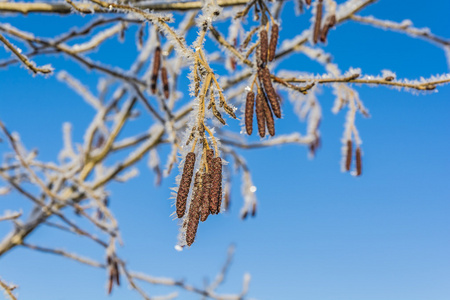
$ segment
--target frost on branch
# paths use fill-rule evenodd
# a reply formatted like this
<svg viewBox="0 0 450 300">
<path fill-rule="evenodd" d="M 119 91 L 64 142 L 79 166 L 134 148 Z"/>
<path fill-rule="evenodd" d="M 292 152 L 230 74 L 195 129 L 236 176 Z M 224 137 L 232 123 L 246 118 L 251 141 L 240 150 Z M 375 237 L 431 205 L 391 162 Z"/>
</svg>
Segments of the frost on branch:
<svg viewBox="0 0 450 300">
<path fill-rule="evenodd" d="M 222 296 L 215 291 L 216 283 L 204 288 L 193 287 L 175 279 L 156 278 L 129 270 L 126 260 L 120 257 L 115 247 L 121 244 L 120 227 L 110 207 L 111 201 L 121 201 L 109 189 L 119 182 L 125 182 L 136 176 L 148 176 L 148 172 L 138 172 L 138 164 L 143 159 L 148 159 L 148 168 L 155 173 L 157 184 L 165 177 L 178 171 L 173 192 L 174 216 L 180 226 L 177 250 L 193 245 L 197 239 L 202 239 L 202 227 L 213 226 L 209 220 L 230 207 L 230 192 L 237 173 L 242 171 L 241 188 L 243 205 L 239 213 L 242 218 L 257 214 L 256 185 L 252 181 L 250 169 L 240 153 L 251 149 L 291 144 L 308 147 L 311 157 L 316 155 L 321 143 L 320 125 L 324 108 L 345 115 L 342 137 L 341 169 L 357 177 L 363 174 L 363 156 L 370 155 L 370 149 L 362 150 L 362 142 L 357 125 L 360 116 L 369 117 L 369 112 L 359 94 L 359 86 L 386 87 L 423 93 L 428 93 L 450 82 L 450 73 L 417 79 L 399 78 L 381 65 L 379 74 L 364 74 L 359 67 L 343 69 L 323 45 L 339 41 L 341 25 L 344 21 L 370 25 L 420 38 L 444 49 L 450 66 L 450 42 L 425 28 L 415 28 L 410 21 L 396 22 L 357 15 L 374 0 L 350 0 L 337 3 L 333 0 L 297 1 L 296 6 L 308 12 L 296 18 L 311 18 L 308 26 L 288 32 L 282 29 L 292 25 L 279 17 L 289 14 L 283 1 L 159 1 L 129 3 L 113 1 L 92 0 L 88 3 L 63 2 L 47 3 L 39 15 L 44 24 L 47 13 L 92 14 L 84 27 L 72 29 L 54 37 L 42 37 L 7 24 L 0 24 L 1 42 L 13 56 L 0 62 L 0 68 L 22 66 L 34 73 L 50 74 L 51 67 L 37 67 L 33 59 L 51 60 L 55 53 L 79 66 L 58 72 L 58 78 L 79 95 L 95 113 L 90 122 L 77 124 L 76 132 L 83 131 L 82 138 L 72 137 L 72 126 L 68 120 L 63 126 L 62 146 L 58 157 L 48 162 L 40 161 L 36 150 L 27 150 L 16 134 L 11 134 L 2 122 L 3 138 L 7 140 L 11 150 L 0 167 L 1 195 L 14 191 L 30 201 L 31 217 L 6 212 L 0 220 L 19 224 L 0 242 L 0 256 L 21 244 L 27 248 L 63 256 L 69 259 L 106 270 L 108 291 L 124 280 L 145 299 L 150 298 L 139 285 L 138 281 L 175 287 L 214 299 L 243 299 L 248 289 L 249 276 L 244 276 L 242 293 Z M 93 242 L 105 251 L 105 259 L 98 262 L 61 250 L 28 243 L 28 235 L 43 227 L 78 235 Z M 105 63 L 103 53 L 112 49 L 105 46 L 116 41 L 115 36 L 124 44 L 130 43 L 139 50 L 129 66 L 114 60 L 131 53 L 121 53 Z M 36 3 L 7 2 L 15 13 L 34 13 Z M 319 71 L 290 63 L 291 56 L 303 56 L 318 64 Z M 287 134 L 282 124 L 293 113 L 307 125 L 292 128 Z M 93 85 L 84 78 L 98 77 L 97 92 L 89 90 Z M 325 92 L 329 87 L 335 100 L 332 105 Z M 81 69 L 90 72 L 90 76 L 77 75 Z M 181 9 L 174 15 L 167 13 L 170 8 Z M 136 30 L 136 36 L 125 34 L 126 30 Z M 187 71 L 189 84 L 182 80 Z M 146 124 L 145 130 L 135 124 Z M 57 70 L 62 68 L 55 59 Z M 78 215 L 73 221 L 70 214 Z M 94 52 L 97 60 L 91 59 Z"/>
</svg>

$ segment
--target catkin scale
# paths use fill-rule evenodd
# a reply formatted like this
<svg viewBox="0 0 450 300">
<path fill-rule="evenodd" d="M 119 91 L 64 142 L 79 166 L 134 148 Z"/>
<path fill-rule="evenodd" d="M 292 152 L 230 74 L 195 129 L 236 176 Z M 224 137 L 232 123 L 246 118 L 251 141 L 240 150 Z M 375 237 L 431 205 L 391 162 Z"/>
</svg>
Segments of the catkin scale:
<svg viewBox="0 0 450 300">
<path fill-rule="evenodd" d="M 256 98 L 256 113 L 258 128 L 258 130 L 260 137 L 264 137 L 265 135 L 266 120 L 264 108 L 264 101 L 265 101 L 264 97 L 263 92 L 259 90 L 257 95 Z"/>
<path fill-rule="evenodd" d="M 195 239 L 196 234 L 200 218 L 201 194 L 201 175 L 198 171 L 195 176 L 194 187 L 192 195 L 191 203 L 190 203 L 187 227 L 186 232 L 186 242 L 188 246 L 191 246 Z"/>
<path fill-rule="evenodd" d="M 253 91 L 249 91 L 247 95 L 246 101 L 245 116 L 245 125 L 248 136 L 252 134 L 253 126 L 253 121 L 254 101 L 255 96 Z"/>
<path fill-rule="evenodd" d="M 154 95 L 156 93 L 157 85 L 158 74 L 160 69 L 161 61 L 161 49 L 158 45 L 155 50 L 153 63 L 153 67 L 151 77 L 151 91 Z"/>
<path fill-rule="evenodd" d="M 314 44 L 317 44 L 319 38 L 321 26 L 322 16 L 322 0 L 318 0 L 318 3 L 316 7 L 316 16 L 313 34 L 313 38 Z"/>
<path fill-rule="evenodd" d="M 162 67 L 161 70 L 161 77 L 163 85 L 163 90 L 165 98 L 168 99 L 170 95 L 169 86 L 169 84 L 167 70 L 165 67 Z"/>
<path fill-rule="evenodd" d="M 273 24 L 271 30 L 271 35 L 269 47 L 269 55 L 268 59 L 270 62 L 273 61 L 273 60 L 275 56 L 276 48 L 278 40 L 278 34 L 279 28 L 277 24 Z"/>
<path fill-rule="evenodd" d="M 268 35 L 266 30 L 264 29 L 260 31 L 260 56 L 262 63 L 267 63 L 268 45 Z"/>
<path fill-rule="evenodd" d="M 361 149 L 358 147 L 356 150 L 356 176 L 360 176 L 362 173 L 362 162 L 361 153 Z"/>
<path fill-rule="evenodd" d="M 206 151 L 206 160 L 208 167 L 208 172 L 211 173 L 212 173 L 212 160 L 214 157 L 214 151 L 213 149 L 209 149 L 207 150 Z"/>
<path fill-rule="evenodd" d="M 193 152 L 189 152 L 186 156 L 185 162 L 182 175 L 179 186 L 176 202 L 176 209 L 178 218 L 183 218 L 186 208 L 186 203 L 192 179 L 194 169 L 195 161 L 195 155 Z"/>
<path fill-rule="evenodd" d="M 204 173 L 202 176 L 202 183 L 201 202 L 201 206 L 200 210 L 202 211 L 200 213 L 201 217 L 200 219 L 203 223 L 207 219 L 210 212 L 210 199 L 211 181 L 211 177 L 210 173 Z"/>
<path fill-rule="evenodd" d="M 351 166 L 352 156 L 352 142 L 353 141 L 349 140 L 347 142 L 346 156 L 345 167 L 346 171 L 349 171 Z"/>
<path fill-rule="evenodd" d="M 263 101 L 265 118 L 268 131 L 271 136 L 274 136 L 275 134 L 275 129 L 273 116 L 266 98 L 264 97 Z"/>
<path fill-rule="evenodd" d="M 220 157 L 216 157 L 212 159 L 211 163 L 212 167 L 211 178 L 211 184 L 210 195 L 211 193 L 210 202 L 210 208 L 211 214 L 217 214 L 221 208 L 219 206 L 221 202 L 222 193 L 221 195 L 222 177 L 222 161 Z"/>
<path fill-rule="evenodd" d="M 270 72 L 267 68 L 263 67 L 265 68 L 259 68 L 258 71 L 258 76 L 260 80 L 263 83 L 264 89 L 270 102 L 272 110 L 277 118 L 281 118 L 281 111 L 280 104 L 278 100 L 278 97 L 273 87 L 270 76 Z"/>
</svg>

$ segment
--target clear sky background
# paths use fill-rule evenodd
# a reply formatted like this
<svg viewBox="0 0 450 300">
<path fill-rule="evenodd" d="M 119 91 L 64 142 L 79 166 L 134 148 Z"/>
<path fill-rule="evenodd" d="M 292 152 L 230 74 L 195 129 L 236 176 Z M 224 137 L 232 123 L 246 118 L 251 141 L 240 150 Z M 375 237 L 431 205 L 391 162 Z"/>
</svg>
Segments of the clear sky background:
<svg viewBox="0 0 450 300">
<path fill-rule="evenodd" d="M 449 137 L 450 86 L 438 87 L 439 93 L 420 95 L 384 88 L 358 87 L 359 94 L 372 115 L 370 119 L 357 118 L 356 123 L 363 140 L 363 177 L 357 178 L 340 172 L 341 140 L 345 111 L 333 116 L 331 109 L 334 99 L 329 88 L 324 88 L 320 98 L 324 114 L 321 130 L 324 143 L 315 159 L 309 161 L 305 147 L 291 146 L 240 152 L 245 155 L 252 172 L 259 204 L 258 217 L 244 221 L 239 220 L 239 210 L 242 203 L 240 191 L 240 173 L 233 178 L 231 210 L 200 225 L 195 245 L 181 253 L 174 250 L 179 226 L 169 216 L 172 212 L 169 188 L 173 186 L 175 173 L 158 188 L 153 187 L 154 175 L 145 165 L 146 159 L 138 165 L 142 175 L 124 184 L 111 184 L 111 207 L 119 221 L 125 245 L 118 251 L 129 263 L 131 269 L 155 275 L 187 279 L 189 283 L 202 286 L 205 277 L 213 278 L 221 266 L 230 242 L 236 245 L 235 259 L 221 292 L 239 292 L 244 272 L 250 272 L 252 276 L 249 296 L 258 299 L 359 300 L 450 300 L 450 141 Z M 95 112 L 55 77 L 32 77 L 23 67 L 11 66 L 0 71 L 0 118 L 11 130 L 19 132 L 27 148 L 39 148 L 39 158 L 44 161 L 54 161 L 62 145 L 61 130 L 64 121 L 74 125 L 74 140 L 80 143 L 85 128 Z M 380 74 L 383 69 L 394 70 L 399 78 L 417 78 L 450 72 L 442 49 L 423 40 L 363 25 L 345 23 L 330 33 L 326 51 L 331 52 L 342 70 L 359 66 L 365 74 Z M 105 289 L 106 272 L 51 255 L 17 248 L 0 259 L 0 277 L 19 285 L 18 293 L 21 299 L 46 300 L 141 299 L 124 285 L 107 297 Z M 424 1 L 382 0 L 359 13 L 397 21 L 409 18 L 418 27 L 428 27 L 437 35 L 450 38 L 450 2 L 446 0 Z M 2 21 L 43 36 L 53 36 L 89 21 L 89 16 L 2 16 Z M 66 235 L 51 229 L 39 229 L 28 238 L 30 243 L 67 249 L 101 261 L 105 258 L 102 251 L 79 237 Z M 135 56 L 135 43 L 121 44 L 113 39 L 89 57 L 127 69 Z M 97 73 L 84 70 L 65 57 L 35 59 L 38 65 L 51 62 L 57 71 L 65 69 L 95 90 Z M 290 1 L 282 22 L 281 38 L 293 37 L 307 26 L 309 15 L 294 17 Z M 285 101 L 285 118 L 276 123 L 278 133 L 288 133 L 298 128 L 303 133 L 305 128 L 290 111 L 290 104 Z M 281 66 L 320 74 L 322 69 L 301 54 L 296 54 Z M 27 201 L 15 193 L 0 199 L 0 209 L 28 207 Z M 174 289 L 144 285 L 145 290 L 154 296 Z M 0 235 L 4 236 L 11 228 L 10 223 L 0 223 Z M 182 293 L 181 299 L 196 299 L 200 297 Z M 0 59 L 11 55 L 1 48 Z M 1 154 L 8 151 L 4 143 L 0 147 Z M 134 38 L 134 28 L 126 34 Z M 149 126 L 142 122 L 142 131 Z M 160 157 L 165 158 L 166 148 Z"/>
</svg>

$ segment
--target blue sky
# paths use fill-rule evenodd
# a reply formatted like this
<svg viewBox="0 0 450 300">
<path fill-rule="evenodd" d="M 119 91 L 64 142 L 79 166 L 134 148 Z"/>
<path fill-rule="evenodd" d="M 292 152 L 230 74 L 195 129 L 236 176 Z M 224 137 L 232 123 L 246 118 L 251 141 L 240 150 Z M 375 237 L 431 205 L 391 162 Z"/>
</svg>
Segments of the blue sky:
<svg viewBox="0 0 450 300">
<path fill-rule="evenodd" d="M 205 276 L 212 280 L 221 266 L 229 243 L 236 244 L 235 260 L 221 292 L 239 292 L 243 273 L 250 272 L 252 276 L 249 296 L 260 299 L 357 300 L 442 300 L 450 298 L 450 186 L 450 145 L 449 134 L 450 86 L 444 86 L 436 93 L 419 95 L 383 88 L 358 87 L 359 94 L 373 117 L 366 119 L 358 117 L 356 123 L 363 141 L 363 177 L 356 178 L 340 172 L 340 152 L 345 112 L 334 115 L 331 110 L 334 99 L 329 88 L 324 88 L 319 98 L 324 114 L 321 129 L 323 144 L 315 159 L 309 161 L 306 149 L 293 145 L 261 150 L 243 151 L 252 172 L 260 206 L 257 217 L 246 221 L 240 221 L 240 173 L 233 177 L 232 203 L 230 211 L 201 224 L 195 245 L 183 253 L 174 250 L 178 228 L 169 216 L 173 211 L 169 197 L 175 174 L 164 180 L 160 188 L 153 187 L 154 176 L 142 162 L 139 166 L 142 175 L 124 184 L 111 184 L 111 207 L 119 221 L 125 244 L 119 251 L 134 270 L 147 272 L 152 275 L 185 278 L 192 284 L 202 286 Z M 62 145 L 61 130 L 63 122 L 70 121 L 74 127 L 74 140 L 81 141 L 84 129 L 95 112 L 55 77 L 32 77 L 23 67 L 11 66 L 0 71 L 1 87 L 0 118 L 10 129 L 21 133 L 22 140 L 28 148 L 39 148 L 39 159 L 54 160 Z M 400 78 L 416 78 L 449 72 L 443 50 L 422 40 L 363 25 L 346 23 L 331 32 L 325 50 L 331 52 L 342 70 L 357 66 L 366 74 L 379 74 L 383 68 L 395 71 Z M 18 248 L 0 259 L 0 276 L 20 286 L 18 293 L 21 299 L 71 300 L 76 299 L 141 299 L 124 285 L 108 297 L 105 290 L 106 273 L 62 258 Z M 418 27 L 428 27 L 439 36 L 450 37 L 450 1 L 419 1 L 383 0 L 359 13 L 397 21 L 409 18 Z M 73 26 L 85 23 L 90 17 L 30 16 L 4 17 L 5 22 L 43 36 L 56 35 Z M 39 229 L 28 238 L 30 243 L 67 249 L 100 260 L 104 259 L 104 252 L 80 238 L 68 236 L 51 229 Z M 123 45 L 114 39 L 105 43 L 116 51 L 91 53 L 90 57 L 127 68 L 135 57 L 134 42 Z M 86 71 L 64 57 L 35 59 L 38 64 L 52 63 L 57 70 L 65 69 L 95 90 L 98 73 Z M 282 25 L 281 37 L 292 37 L 306 26 L 309 16 L 293 17 L 289 2 Z M 277 132 L 290 133 L 294 128 L 304 132 L 305 125 L 289 112 L 290 106 L 286 103 L 284 119 L 277 121 Z M 323 72 L 319 66 L 298 53 L 281 66 L 317 73 Z M 17 194 L 0 198 L 0 210 L 27 207 L 28 203 Z M 147 292 L 154 296 L 172 290 L 144 285 Z M 10 230 L 10 224 L 0 224 L 1 237 Z M 11 57 L 2 47 L 0 58 Z M 188 294 L 182 294 L 181 299 L 198 299 Z M 6 146 L 0 143 L 0 152 L 5 153 Z M 142 121 L 142 130 L 149 125 Z"/>
</svg>

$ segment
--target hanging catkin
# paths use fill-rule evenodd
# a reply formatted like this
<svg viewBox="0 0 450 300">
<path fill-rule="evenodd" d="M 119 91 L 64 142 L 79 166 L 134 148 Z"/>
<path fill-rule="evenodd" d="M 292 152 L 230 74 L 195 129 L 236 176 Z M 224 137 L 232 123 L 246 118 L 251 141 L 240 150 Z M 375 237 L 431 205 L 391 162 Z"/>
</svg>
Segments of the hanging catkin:
<svg viewBox="0 0 450 300">
<path fill-rule="evenodd" d="M 360 176 L 362 173 L 362 164 L 361 149 L 358 147 L 356 150 L 356 176 Z"/>
<path fill-rule="evenodd" d="M 156 92 L 157 88 L 157 84 L 158 74 L 160 69 L 161 59 L 161 49 L 158 45 L 155 50 L 153 63 L 153 67 L 151 77 L 151 91 L 154 95 Z"/>
<path fill-rule="evenodd" d="M 271 136 L 273 136 L 275 135 L 275 131 L 274 122 L 273 116 L 266 98 L 264 97 L 263 101 L 265 118 L 268 131 Z"/>
<path fill-rule="evenodd" d="M 168 99 L 170 95 L 169 86 L 168 76 L 166 67 L 162 67 L 161 70 L 161 77 L 163 85 L 163 90 L 165 98 Z"/>
<path fill-rule="evenodd" d="M 273 60 L 275 56 L 276 48 L 278 40 L 278 38 L 279 28 L 277 24 L 273 24 L 271 30 L 271 35 L 269 47 L 269 55 L 268 59 L 270 62 L 273 61 Z"/>
<path fill-rule="evenodd" d="M 210 149 L 206 150 L 206 160 L 208 167 L 208 173 L 212 173 L 212 160 L 214 157 L 214 151 L 213 149 Z"/>
<path fill-rule="evenodd" d="M 258 89 L 258 93 L 256 97 L 256 115 L 258 127 L 258 131 L 261 138 L 265 136 L 266 118 L 265 119 L 264 103 L 265 99 L 264 98 L 263 91 L 259 90 Z"/>
<path fill-rule="evenodd" d="M 318 0 L 318 3 L 316 7 L 316 15 L 314 27 L 313 38 L 314 44 L 317 44 L 319 38 L 321 26 L 322 18 L 322 0 Z"/>
<path fill-rule="evenodd" d="M 201 175 L 198 171 L 195 176 L 193 192 L 188 214 L 188 220 L 186 232 L 186 242 L 188 246 L 191 246 L 195 239 L 196 234 L 200 217 L 201 195 L 201 189 L 202 191 L 201 182 Z"/>
<path fill-rule="evenodd" d="M 321 42 L 325 43 L 326 41 L 329 30 L 336 24 L 336 19 L 335 15 L 330 15 L 326 20 L 325 24 L 322 29 L 321 31 L 320 38 Z"/>
<path fill-rule="evenodd" d="M 267 63 L 268 45 L 268 35 L 266 30 L 264 29 L 260 31 L 260 56 L 262 63 Z"/>
<path fill-rule="evenodd" d="M 280 104 L 277 98 L 277 95 L 272 85 L 271 79 L 270 76 L 270 71 L 265 67 L 263 68 L 259 68 L 258 71 L 258 76 L 260 80 L 263 83 L 264 89 L 270 102 L 271 106 L 272 109 L 275 115 L 279 118 L 281 118 L 281 111 Z"/>
<path fill-rule="evenodd" d="M 207 219 L 210 212 L 210 201 L 211 181 L 211 177 L 210 173 L 204 173 L 202 176 L 202 182 L 201 203 L 201 213 L 200 211 L 201 216 L 201 220 L 203 223 Z"/>
<path fill-rule="evenodd" d="M 353 141 L 349 140 L 347 142 L 346 156 L 345 167 L 346 171 L 349 171 L 351 166 L 352 156 L 352 142 Z"/>
<path fill-rule="evenodd" d="M 253 121 L 254 101 L 255 96 L 253 91 L 249 91 L 247 95 L 246 101 L 245 116 L 245 123 L 247 134 L 250 135 L 252 134 L 253 126 Z"/>
<path fill-rule="evenodd" d="M 214 158 L 213 158 L 211 163 L 212 167 L 211 178 L 211 187 L 210 194 L 211 192 L 210 203 L 210 208 L 211 214 L 217 214 L 220 210 L 220 205 L 222 194 L 221 196 L 222 176 L 222 161 L 220 157 L 216 157 Z"/>
<path fill-rule="evenodd" d="M 186 208 L 186 203 L 189 192 L 193 174 L 195 162 L 195 155 L 193 152 L 189 152 L 186 156 L 185 162 L 182 175 L 179 186 L 176 202 L 176 209 L 178 218 L 183 218 Z"/>
</svg>

